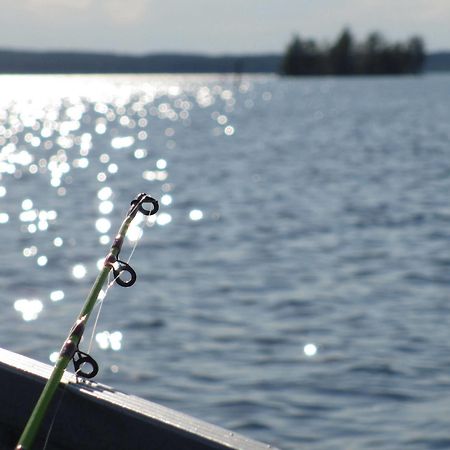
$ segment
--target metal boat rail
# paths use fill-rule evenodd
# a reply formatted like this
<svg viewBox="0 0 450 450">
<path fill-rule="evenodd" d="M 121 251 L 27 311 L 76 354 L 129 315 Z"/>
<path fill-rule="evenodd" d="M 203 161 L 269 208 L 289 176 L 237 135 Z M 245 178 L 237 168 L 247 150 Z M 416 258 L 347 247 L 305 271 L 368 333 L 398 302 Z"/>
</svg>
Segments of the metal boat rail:
<svg viewBox="0 0 450 450">
<path fill-rule="evenodd" d="M 47 431 L 54 416 L 55 417 L 49 441 L 45 450 L 69 450 L 73 449 L 94 450 L 205 450 L 213 449 L 224 450 L 266 450 L 272 447 L 241 435 L 135 396 L 119 392 L 108 386 L 92 382 L 74 383 L 70 381 L 73 377 L 66 373 L 58 389 L 57 397 L 42 428 Z M 52 370 L 51 366 L 0 348 L 0 449 L 11 450 L 14 446 L 42 389 Z M 46 431 L 38 439 L 34 449 L 43 449 Z M 64 396 L 56 415 L 54 413 L 64 389 Z"/>
</svg>

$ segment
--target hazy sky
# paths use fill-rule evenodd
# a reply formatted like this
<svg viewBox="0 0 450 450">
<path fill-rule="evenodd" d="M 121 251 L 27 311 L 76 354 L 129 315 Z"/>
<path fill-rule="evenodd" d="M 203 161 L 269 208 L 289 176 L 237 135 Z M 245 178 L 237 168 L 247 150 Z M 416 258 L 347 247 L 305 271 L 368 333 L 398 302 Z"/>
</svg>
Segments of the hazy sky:
<svg viewBox="0 0 450 450">
<path fill-rule="evenodd" d="M 85 50 L 141 53 L 167 51 L 219 53 L 242 53 L 281 52 L 294 33 L 319 39 L 333 39 L 345 24 L 350 26 L 357 38 L 364 38 L 370 30 L 382 31 L 388 39 L 405 39 L 414 33 L 424 37 L 429 50 L 450 49 L 450 0 L 197 0 L 0 0 L 0 48 Z"/>
</svg>

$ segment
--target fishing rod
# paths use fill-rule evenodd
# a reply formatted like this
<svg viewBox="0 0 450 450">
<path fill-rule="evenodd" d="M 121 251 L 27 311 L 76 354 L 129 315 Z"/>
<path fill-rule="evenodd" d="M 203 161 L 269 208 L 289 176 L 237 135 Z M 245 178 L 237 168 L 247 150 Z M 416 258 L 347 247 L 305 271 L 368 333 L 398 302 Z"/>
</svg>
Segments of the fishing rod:
<svg viewBox="0 0 450 450">
<path fill-rule="evenodd" d="M 15 450 L 31 450 L 33 444 L 65 371 L 69 363 L 73 361 L 76 376 L 80 376 L 84 378 L 92 378 L 98 373 L 98 363 L 89 355 L 79 350 L 79 344 L 83 335 L 89 317 L 94 308 L 102 288 L 111 270 L 114 276 L 114 281 L 122 287 L 131 287 L 136 282 L 136 273 L 127 262 L 120 260 L 119 256 L 128 228 L 138 212 L 148 216 L 156 213 L 160 207 L 157 201 L 145 193 L 139 193 L 131 203 L 131 207 L 121 225 L 108 254 L 104 261 L 103 267 L 96 279 L 74 324 L 60 351 L 57 361 L 49 378 L 20 437 Z M 151 209 L 145 209 L 144 204 L 151 204 Z M 91 371 L 85 371 L 86 365 L 90 366 Z M 125 273 L 129 274 L 127 278 L 121 277 Z"/>
</svg>

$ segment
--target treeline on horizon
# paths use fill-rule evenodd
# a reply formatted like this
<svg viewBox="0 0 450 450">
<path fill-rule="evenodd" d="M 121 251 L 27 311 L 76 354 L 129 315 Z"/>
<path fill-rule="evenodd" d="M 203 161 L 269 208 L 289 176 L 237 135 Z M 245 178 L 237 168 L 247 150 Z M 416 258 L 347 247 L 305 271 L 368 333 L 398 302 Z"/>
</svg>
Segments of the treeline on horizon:
<svg viewBox="0 0 450 450">
<path fill-rule="evenodd" d="M 290 76 L 323 75 L 372 75 L 395 74 L 416 74 L 422 71 L 425 58 L 425 46 L 422 38 L 415 36 L 404 42 L 389 42 L 378 32 L 371 32 L 363 42 L 357 42 L 349 28 L 345 28 L 333 43 L 318 44 L 314 39 L 301 39 L 297 34 L 288 45 L 281 63 L 281 73 Z"/>
</svg>

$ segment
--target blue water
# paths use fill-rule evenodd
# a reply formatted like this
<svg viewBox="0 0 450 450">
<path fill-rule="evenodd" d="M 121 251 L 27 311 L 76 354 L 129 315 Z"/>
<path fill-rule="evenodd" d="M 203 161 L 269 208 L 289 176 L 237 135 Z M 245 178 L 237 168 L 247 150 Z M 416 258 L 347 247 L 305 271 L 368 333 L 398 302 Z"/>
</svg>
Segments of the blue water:
<svg viewBox="0 0 450 450">
<path fill-rule="evenodd" d="M 139 222 L 129 237 L 140 237 L 130 263 L 138 274 L 137 284 L 128 290 L 115 286 L 108 291 L 94 335 L 92 353 L 102 368 L 97 380 L 285 449 L 381 448 L 386 449 L 450 448 L 450 195 L 450 76 L 289 80 L 263 76 L 237 78 L 213 76 L 1 76 L 0 80 L 0 230 L 2 238 L 0 268 L 0 346 L 46 362 L 59 349 L 97 273 L 97 261 L 104 257 L 132 197 L 145 190 L 160 200 L 162 207 L 156 220 Z M 127 241 L 121 254 L 126 259 L 134 244 Z M 90 329 L 82 348 L 89 345 Z"/>
</svg>

